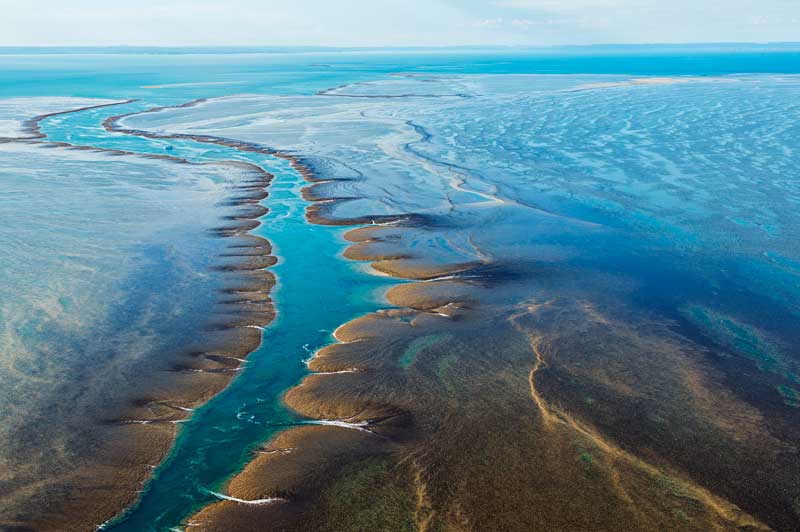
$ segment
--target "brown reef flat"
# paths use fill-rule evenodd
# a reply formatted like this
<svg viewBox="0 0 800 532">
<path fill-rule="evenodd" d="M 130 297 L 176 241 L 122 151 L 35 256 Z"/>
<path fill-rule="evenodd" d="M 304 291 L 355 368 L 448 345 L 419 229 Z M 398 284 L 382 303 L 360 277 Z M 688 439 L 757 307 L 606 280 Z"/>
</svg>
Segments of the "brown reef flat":
<svg viewBox="0 0 800 532">
<path fill-rule="evenodd" d="M 425 222 L 411 215 L 386 218 L 329 219 L 332 205 L 347 198 L 327 200 L 318 192 L 319 181 L 304 160 L 287 156 L 312 185 L 306 191 L 309 221 L 331 225 L 371 224 L 351 230 L 346 237 L 352 244 L 344 254 L 350 259 L 372 261 L 372 267 L 399 278 L 419 280 L 394 286 L 386 295 L 397 308 L 368 314 L 341 326 L 334 334 L 338 342 L 321 349 L 308 365 L 313 373 L 284 395 L 286 403 L 297 412 L 322 424 L 289 429 L 276 437 L 225 488 L 233 500 L 212 504 L 190 519 L 191 530 L 208 532 L 317 531 L 476 531 L 770 531 L 769 521 L 790 530 L 792 497 L 797 497 L 796 461 L 784 458 L 794 452 L 791 437 L 772 437 L 764 415 L 729 391 L 722 375 L 702 361 L 702 349 L 663 324 L 605 299 L 602 290 L 573 293 L 532 272 L 521 276 L 483 278 L 487 263 L 450 264 L 435 257 L 414 257 L 391 235 L 416 230 Z"/>
<path fill-rule="evenodd" d="M 197 407 L 222 390 L 239 369 L 245 357 L 260 345 L 262 334 L 259 328 L 270 323 L 276 314 L 269 294 L 275 282 L 274 275 L 265 269 L 276 263 L 267 239 L 248 233 L 261 224 L 257 220 L 268 211 L 258 203 L 265 197 L 273 176 L 256 165 L 228 161 L 213 164 L 223 172 L 229 167 L 244 173 L 243 179 L 229 185 L 229 199 L 219 208 L 225 214 L 223 225 L 212 230 L 212 235 L 225 240 L 224 252 L 217 258 L 214 268 L 223 279 L 213 317 L 193 344 L 142 365 L 142 371 L 126 389 L 116 390 L 107 403 L 95 405 L 93 419 L 86 420 L 85 445 L 64 469 L 50 472 L 52 476 L 38 485 L 27 486 L 3 501 L 5 518 L 0 522 L 0 530 L 17 531 L 64 532 L 92 530 L 133 503 L 153 467 L 162 461 L 172 445 L 180 424 Z M 31 140 L 16 141 L 59 149 L 84 150 L 118 156 L 159 159 L 175 164 L 194 164 L 168 155 L 143 156 L 122 151 Z M 46 115 L 29 122 L 27 128 L 40 139 L 38 124 Z"/>
</svg>

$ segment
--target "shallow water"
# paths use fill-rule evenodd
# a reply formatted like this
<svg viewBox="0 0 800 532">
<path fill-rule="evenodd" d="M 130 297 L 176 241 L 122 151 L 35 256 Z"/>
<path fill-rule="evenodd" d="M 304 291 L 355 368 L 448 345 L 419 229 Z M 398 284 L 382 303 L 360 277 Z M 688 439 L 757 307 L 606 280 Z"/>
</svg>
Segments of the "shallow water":
<svg viewBox="0 0 800 532">
<path fill-rule="evenodd" d="M 51 117 L 41 125 L 49 140 L 148 154 L 166 154 L 196 162 L 250 161 L 277 175 L 263 204 L 271 210 L 255 233 L 270 239 L 277 255 L 276 320 L 265 330 L 264 341 L 229 387 L 183 423 L 174 450 L 149 481 L 137 504 L 108 530 L 168 530 L 217 497 L 214 493 L 277 431 L 302 421 L 283 407 L 281 395 L 307 373 L 303 360 L 331 339 L 331 331 L 349 319 L 386 305 L 379 292 L 392 281 L 371 275 L 341 259 L 341 230 L 307 224 L 299 191 L 305 182 L 284 160 L 186 140 L 159 140 L 106 132 L 101 125 L 106 117 L 202 98 L 244 94 L 189 108 L 128 118 L 124 125 L 161 132 L 204 133 L 251 141 L 311 156 L 322 177 L 357 179 L 329 185 L 328 193 L 364 199 L 338 204 L 332 214 L 339 216 L 422 213 L 444 223 L 406 234 L 405 247 L 441 263 L 490 258 L 517 275 L 534 276 L 550 270 L 546 289 L 561 295 L 612 300 L 671 328 L 713 354 L 709 358 L 741 399 L 792 430 L 796 427 L 800 367 L 796 358 L 800 251 L 797 168 L 800 145 L 798 95 L 797 52 L 672 51 L 643 49 L 551 54 L 492 51 L 453 52 L 257 54 L 16 54 L 0 56 L 0 96 L 71 96 L 143 100 L 132 104 Z M 169 164 L 8 144 L 0 147 L 0 171 L 7 194 L 0 208 L 5 224 L 3 271 L 3 324 L 28 341 L 52 344 L 27 364 L 31 391 L 46 412 L 52 383 L 72 385 L 103 352 L 90 347 L 95 337 L 122 331 L 115 360 L 135 365 L 148 355 L 124 353 L 147 337 L 164 350 L 189 340 L 217 284 L 200 276 L 182 284 L 174 277 L 206 267 L 216 242 L 198 237 L 215 224 L 218 176 L 204 167 L 174 171 Z M 684 84 L 602 87 L 638 75 L 722 75 L 754 72 L 781 72 Z M 13 425 L 23 427 L 32 410 L 19 408 L 18 391 L 1 399 L 12 406 Z M 434 336 L 407 349 L 404 365 L 445 337 Z M 507 305 L 531 294 L 498 290 L 495 301 Z M 4 339 L 2 363 L 18 372 L 21 366 L 8 356 L 12 345 Z M 39 455 L 65 444 L 58 438 L 36 444 Z M 66 275 L 60 256 L 69 258 L 77 273 Z M 43 366 L 41 356 L 71 345 Z M 391 73 L 430 72 L 433 76 L 395 77 Z M 169 297 L 148 299 L 149 294 L 167 288 Z M 316 91 L 348 85 L 318 97 Z M 519 76 L 548 72 L 567 76 Z M 41 284 L 54 279 L 42 296 Z"/>
</svg>

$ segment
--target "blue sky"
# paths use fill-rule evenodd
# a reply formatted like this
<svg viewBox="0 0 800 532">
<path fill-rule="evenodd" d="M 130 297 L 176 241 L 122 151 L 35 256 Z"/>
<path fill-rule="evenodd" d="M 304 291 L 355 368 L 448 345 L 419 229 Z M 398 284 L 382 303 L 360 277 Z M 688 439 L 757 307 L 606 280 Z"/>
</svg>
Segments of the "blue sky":
<svg viewBox="0 0 800 532">
<path fill-rule="evenodd" d="M 800 41 L 800 0 L 245 0 L 142 0 L 123 2 L 112 0 L 0 0 L 0 45 L 328 45 L 351 46 L 379 45 L 542 44 L 571 44 L 643 42 Z"/>
</svg>

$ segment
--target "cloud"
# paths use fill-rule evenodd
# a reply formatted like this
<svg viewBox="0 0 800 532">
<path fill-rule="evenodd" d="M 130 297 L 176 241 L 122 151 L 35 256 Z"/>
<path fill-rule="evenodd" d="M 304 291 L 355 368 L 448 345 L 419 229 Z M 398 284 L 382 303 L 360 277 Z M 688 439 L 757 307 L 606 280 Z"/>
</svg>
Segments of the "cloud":
<svg viewBox="0 0 800 532">
<path fill-rule="evenodd" d="M 505 8 L 539 10 L 578 10 L 592 8 L 614 9 L 628 5 L 654 4 L 653 0 L 642 0 L 637 2 L 633 2 L 629 0 L 495 0 L 489 3 L 498 8 Z"/>
<path fill-rule="evenodd" d="M 570 43 L 637 42 L 709 42 L 732 41 L 796 41 L 800 38 L 795 21 L 800 18 L 800 0 L 761 0 L 757 3 L 749 0 L 489 0 L 485 3 L 496 15 L 512 19 L 511 29 L 526 31 L 547 42 Z"/>
<path fill-rule="evenodd" d="M 479 27 L 492 28 L 499 28 L 504 24 L 504 20 L 501 16 L 500 18 L 486 19 L 480 20 L 475 23 L 475 26 Z"/>
<path fill-rule="evenodd" d="M 471 32 L 476 17 L 446 2 L 434 0 L 428 3 L 394 0 L 271 0 L 267 2 L 259 0 L 140 0 L 133 4 L 92 0 L 40 0 L 36 2 L 15 2 L 0 0 L 0 45 L 70 45 L 89 44 L 110 45 L 123 44 L 146 45 L 393 45 L 470 44 L 476 42 L 503 42 L 503 35 L 493 33 L 491 24 Z"/>
<path fill-rule="evenodd" d="M 800 17 L 800 0 L 783 0 L 659 0 L 291 0 L 138 0 L 135 4 L 100 0 L 43 0 L 33 1 L 0 0 L 0 45 L 339 45 L 343 46 L 388 45 L 533 44 L 628 42 L 678 42 L 798 40 L 797 21 Z"/>
</svg>

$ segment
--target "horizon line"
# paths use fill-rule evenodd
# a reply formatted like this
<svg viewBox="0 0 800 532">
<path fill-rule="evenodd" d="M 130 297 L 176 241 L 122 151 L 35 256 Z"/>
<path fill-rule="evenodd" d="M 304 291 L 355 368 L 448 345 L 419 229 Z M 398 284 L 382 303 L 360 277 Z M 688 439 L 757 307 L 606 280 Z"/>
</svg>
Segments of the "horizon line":
<svg viewBox="0 0 800 532">
<path fill-rule="evenodd" d="M 424 45 L 315 45 L 225 44 L 216 45 L 196 44 L 161 44 L 157 45 L 137 44 L 81 44 L 77 45 L 67 44 L 0 44 L 0 49 L 105 49 L 116 48 L 139 49 L 222 49 L 259 50 L 389 50 L 397 49 L 410 50 L 452 49 L 501 48 L 528 49 L 579 48 L 618 47 L 719 46 L 800 46 L 800 41 L 686 41 L 684 42 L 625 42 L 572 44 L 568 43 L 558 44 L 446 44 Z"/>
</svg>

